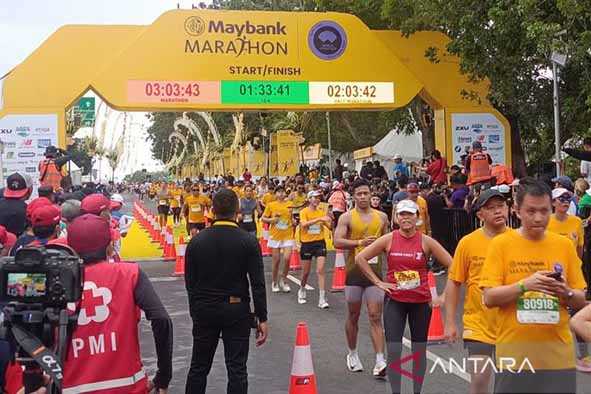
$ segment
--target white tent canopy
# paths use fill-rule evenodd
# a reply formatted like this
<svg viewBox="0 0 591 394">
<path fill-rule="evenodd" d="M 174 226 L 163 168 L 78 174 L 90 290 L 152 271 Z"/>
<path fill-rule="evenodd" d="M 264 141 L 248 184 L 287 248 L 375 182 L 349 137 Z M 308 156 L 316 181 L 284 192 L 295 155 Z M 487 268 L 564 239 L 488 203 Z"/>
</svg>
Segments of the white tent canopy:
<svg viewBox="0 0 591 394">
<path fill-rule="evenodd" d="M 404 162 L 420 162 L 423 157 L 422 135 L 421 131 L 417 129 L 413 134 L 408 135 L 404 133 L 400 132 L 396 129 L 392 129 L 389 133 L 376 144 L 372 148 L 373 155 L 371 160 L 379 160 L 386 170 L 390 178 L 393 178 L 394 155 L 400 154 Z M 359 171 L 365 159 L 356 161 L 356 169 Z"/>
</svg>

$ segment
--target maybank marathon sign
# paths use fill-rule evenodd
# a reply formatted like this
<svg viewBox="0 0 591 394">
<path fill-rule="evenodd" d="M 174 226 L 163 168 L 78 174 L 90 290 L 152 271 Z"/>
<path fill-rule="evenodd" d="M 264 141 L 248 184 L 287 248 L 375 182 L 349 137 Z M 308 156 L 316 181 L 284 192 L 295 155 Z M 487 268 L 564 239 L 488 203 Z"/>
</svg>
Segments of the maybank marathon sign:
<svg viewBox="0 0 591 394">
<path fill-rule="evenodd" d="M 287 26 L 278 21 L 273 24 L 255 24 L 248 21 L 241 24 L 233 23 L 226 23 L 222 20 L 211 20 L 207 22 L 198 16 L 191 16 L 186 19 L 184 24 L 186 32 L 189 36 L 204 36 L 197 38 L 186 38 L 184 48 L 185 53 L 231 55 L 238 57 L 245 55 L 269 56 L 288 55 L 289 45 L 286 38 L 288 34 Z M 210 36 L 214 33 L 218 36 Z"/>
</svg>

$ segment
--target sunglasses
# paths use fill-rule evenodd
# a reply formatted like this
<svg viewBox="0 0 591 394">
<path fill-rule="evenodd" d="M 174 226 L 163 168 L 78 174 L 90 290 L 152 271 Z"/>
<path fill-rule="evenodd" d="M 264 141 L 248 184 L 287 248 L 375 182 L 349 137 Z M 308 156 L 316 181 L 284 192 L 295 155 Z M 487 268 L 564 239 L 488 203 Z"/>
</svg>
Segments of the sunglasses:
<svg viewBox="0 0 591 394">
<path fill-rule="evenodd" d="M 562 203 L 569 203 L 571 200 L 571 196 L 566 194 L 565 194 L 558 197 L 557 200 Z"/>
</svg>

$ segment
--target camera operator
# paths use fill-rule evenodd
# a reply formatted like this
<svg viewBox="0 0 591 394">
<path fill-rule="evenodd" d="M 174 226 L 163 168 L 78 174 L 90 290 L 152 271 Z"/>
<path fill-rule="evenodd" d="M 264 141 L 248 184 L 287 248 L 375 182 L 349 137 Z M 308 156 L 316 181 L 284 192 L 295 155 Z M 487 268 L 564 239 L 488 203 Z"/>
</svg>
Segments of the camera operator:
<svg viewBox="0 0 591 394">
<path fill-rule="evenodd" d="M 25 201 L 31 196 L 32 190 L 32 178 L 28 175 L 15 172 L 6 178 L 6 187 L 3 194 L 4 198 L 0 199 L 0 225 L 3 225 L 10 232 L 14 234 L 18 237 L 25 231 L 25 222 L 27 205 Z"/>
<path fill-rule="evenodd" d="M 61 184 L 63 176 L 62 173 L 62 166 L 70 160 L 69 156 L 65 155 L 66 152 L 53 146 L 47 146 L 45 153 L 45 158 L 39 163 L 38 167 L 40 175 L 39 181 L 42 186 L 49 186 L 55 191 L 61 190 Z"/>
<path fill-rule="evenodd" d="M 172 375 L 172 352 L 173 336 L 172 321 L 147 276 L 135 263 L 112 264 L 107 262 L 113 248 L 111 240 L 110 225 L 108 219 L 91 214 L 85 214 L 73 220 L 68 229 L 68 243 L 84 261 L 84 289 L 79 308 L 78 323 L 71 336 L 64 367 L 63 387 L 74 392 L 102 391 L 112 393 L 145 393 L 154 387 L 161 394 L 165 394 Z M 146 317 L 151 323 L 155 344 L 158 370 L 153 381 L 148 382 L 142 366 L 138 333 L 138 323 L 140 319 L 140 309 L 144 311 Z M 105 344 L 96 351 L 94 344 L 99 342 Z"/>
<path fill-rule="evenodd" d="M 185 260 L 185 281 L 189 299 L 190 314 L 193 320 L 193 354 L 187 379 L 186 394 L 205 394 L 207 379 L 220 336 L 222 337 L 228 373 L 228 394 L 247 394 L 248 378 L 246 365 L 248 357 L 250 329 L 256 327 L 257 331 L 256 345 L 260 347 L 267 339 L 267 306 L 263 264 L 260 247 L 255 237 L 239 228 L 235 221 L 239 208 L 238 199 L 235 193 L 228 189 L 222 189 L 213 198 L 213 209 L 215 219 L 214 224 L 192 238 L 187 248 Z M 251 286 L 256 319 L 250 312 L 249 280 Z"/>
</svg>

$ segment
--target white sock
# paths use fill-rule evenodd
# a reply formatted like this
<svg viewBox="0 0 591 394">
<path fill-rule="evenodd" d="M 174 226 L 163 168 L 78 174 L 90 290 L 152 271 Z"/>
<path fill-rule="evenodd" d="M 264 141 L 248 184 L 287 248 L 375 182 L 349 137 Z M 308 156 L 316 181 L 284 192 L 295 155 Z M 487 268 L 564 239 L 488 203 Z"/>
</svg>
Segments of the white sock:
<svg viewBox="0 0 591 394">
<path fill-rule="evenodd" d="M 354 356 L 358 356 L 358 354 L 357 349 L 349 349 L 349 356 L 354 357 Z"/>
<path fill-rule="evenodd" d="M 383 353 L 376 353 L 376 363 L 384 362 L 385 364 L 385 358 Z"/>
<path fill-rule="evenodd" d="M 319 290 L 319 296 L 320 300 L 326 300 L 326 294 L 325 290 Z"/>
</svg>

